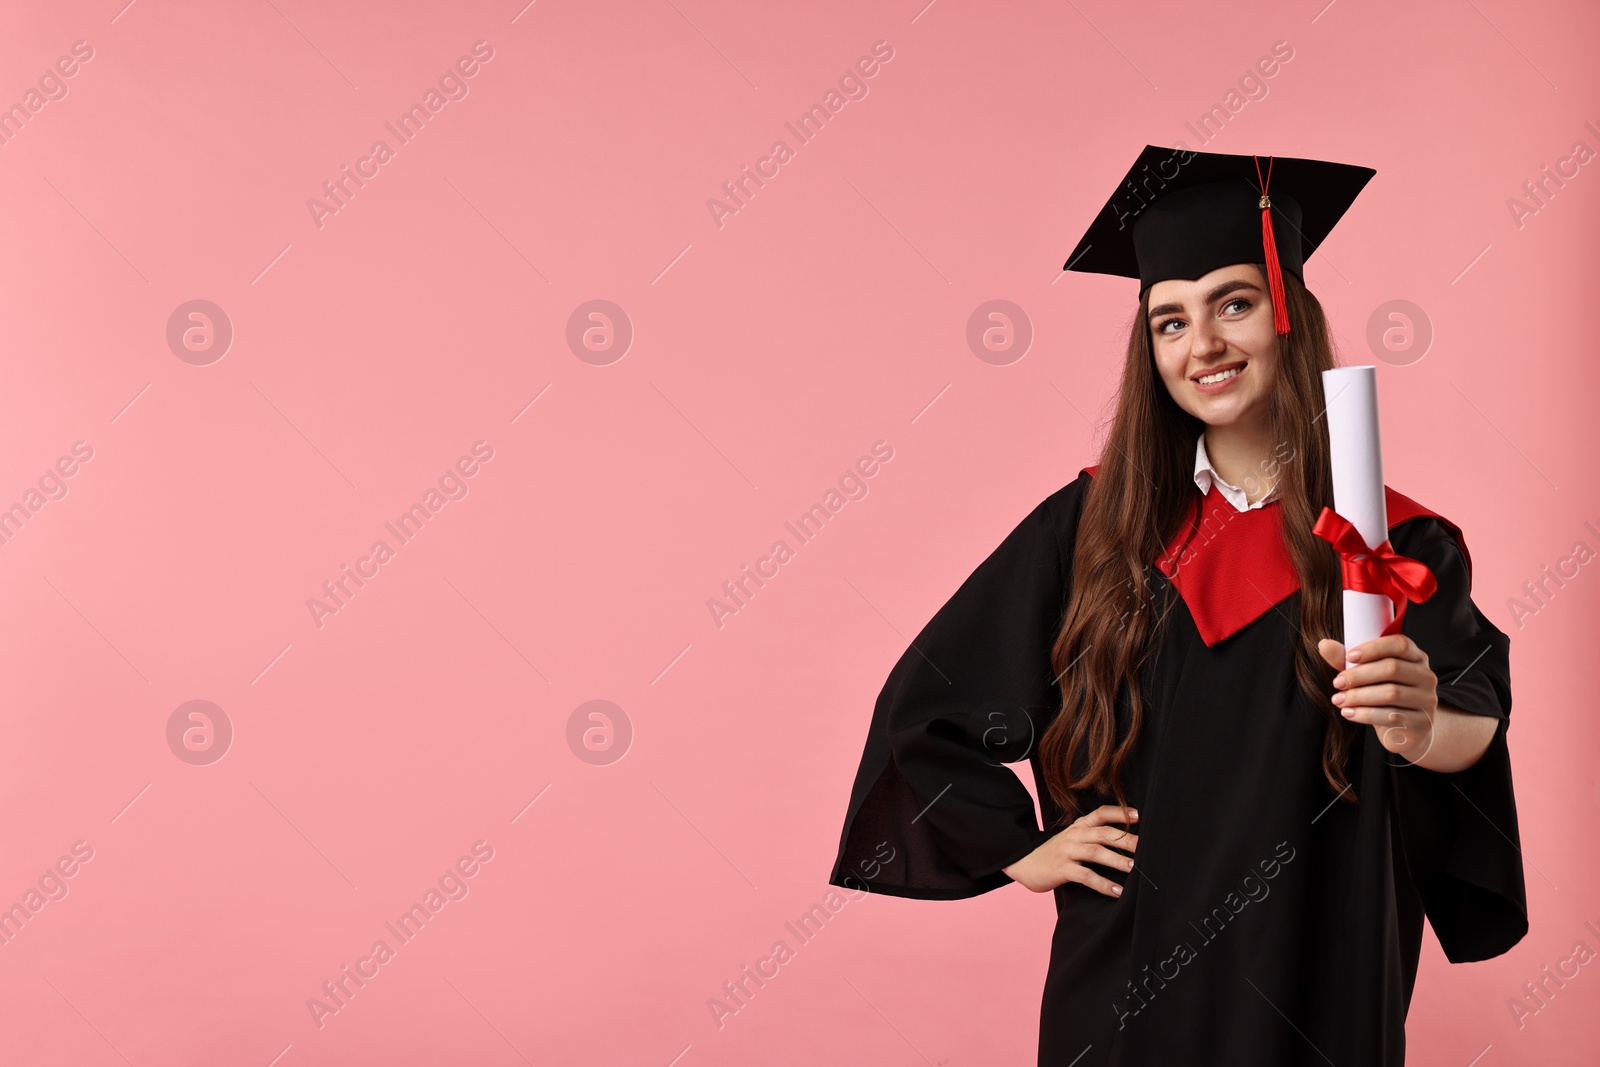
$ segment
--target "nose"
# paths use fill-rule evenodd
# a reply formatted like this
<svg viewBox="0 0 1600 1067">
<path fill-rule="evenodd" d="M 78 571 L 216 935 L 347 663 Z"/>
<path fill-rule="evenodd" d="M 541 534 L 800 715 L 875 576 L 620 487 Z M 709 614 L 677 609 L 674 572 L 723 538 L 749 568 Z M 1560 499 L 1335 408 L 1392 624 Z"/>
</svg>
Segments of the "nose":
<svg viewBox="0 0 1600 1067">
<path fill-rule="evenodd" d="M 1192 355 L 1198 358 L 1208 358 L 1222 353 L 1226 348 L 1226 341 L 1222 334 L 1207 317 L 1201 315 L 1191 328 L 1190 333 L 1192 348 Z"/>
</svg>

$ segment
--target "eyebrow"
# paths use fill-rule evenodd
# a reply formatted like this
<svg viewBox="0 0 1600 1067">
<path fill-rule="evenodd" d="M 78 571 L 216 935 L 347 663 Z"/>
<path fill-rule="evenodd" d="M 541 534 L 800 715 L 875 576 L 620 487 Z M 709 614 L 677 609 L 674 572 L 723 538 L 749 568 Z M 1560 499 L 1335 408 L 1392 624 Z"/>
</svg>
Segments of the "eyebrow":
<svg viewBox="0 0 1600 1067">
<path fill-rule="evenodd" d="M 1207 304 L 1213 303 L 1222 297 L 1237 290 L 1246 289 L 1260 293 L 1260 289 L 1251 282 L 1241 279 L 1236 279 L 1221 283 L 1207 294 L 1203 302 Z M 1162 315 L 1173 313 L 1180 313 L 1185 309 L 1178 303 L 1165 303 L 1149 310 L 1147 319 L 1152 320 Z"/>
</svg>

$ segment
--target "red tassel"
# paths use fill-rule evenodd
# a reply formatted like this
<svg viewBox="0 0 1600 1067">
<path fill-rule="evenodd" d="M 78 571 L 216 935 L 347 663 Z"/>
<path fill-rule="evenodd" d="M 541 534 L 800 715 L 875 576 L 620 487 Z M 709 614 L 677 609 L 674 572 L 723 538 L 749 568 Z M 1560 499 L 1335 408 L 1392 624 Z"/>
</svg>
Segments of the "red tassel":
<svg viewBox="0 0 1600 1067">
<path fill-rule="evenodd" d="M 1261 194 L 1259 203 L 1261 208 L 1263 242 L 1270 294 L 1274 304 L 1274 322 L 1276 334 L 1283 336 L 1290 332 L 1284 287 L 1271 216 L 1271 203 L 1267 191 L 1271 173 L 1272 157 L 1269 157 L 1269 166 L 1266 180 L 1261 180 L 1259 158 L 1254 159 L 1259 180 L 1261 184 Z"/>
</svg>

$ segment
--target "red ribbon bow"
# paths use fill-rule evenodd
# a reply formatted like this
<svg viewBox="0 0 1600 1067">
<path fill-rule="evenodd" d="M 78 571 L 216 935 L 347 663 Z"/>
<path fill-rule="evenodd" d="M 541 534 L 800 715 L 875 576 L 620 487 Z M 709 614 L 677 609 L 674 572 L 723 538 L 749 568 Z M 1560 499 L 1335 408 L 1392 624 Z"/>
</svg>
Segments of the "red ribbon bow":
<svg viewBox="0 0 1600 1067">
<path fill-rule="evenodd" d="M 1382 630 L 1380 637 L 1399 633 L 1408 601 L 1423 602 L 1437 590 L 1437 582 L 1427 565 L 1418 560 L 1396 553 L 1387 537 L 1375 549 L 1368 546 L 1360 533 L 1351 522 L 1325 505 L 1313 527 L 1313 534 L 1330 543 L 1339 554 L 1344 589 L 1387 596 L 1394 604 L 1394 619 Z"/>
</svg>

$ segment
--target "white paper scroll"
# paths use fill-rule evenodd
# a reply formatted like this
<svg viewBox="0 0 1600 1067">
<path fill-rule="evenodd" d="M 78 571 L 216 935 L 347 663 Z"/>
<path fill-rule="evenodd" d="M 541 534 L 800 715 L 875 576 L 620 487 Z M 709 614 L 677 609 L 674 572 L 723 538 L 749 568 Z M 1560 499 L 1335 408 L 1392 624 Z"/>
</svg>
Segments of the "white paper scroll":
<svg viewBox="0 0 1600 1067">
<path fill-rule="evenodd" d="M 1335 511 L 1352 523 L 1370 548 L 1381 544 L 1388 535 L 1376 384 L 1375 366 L 1342 367 L 1322 372 L 1328 426 Z M 1378 637 L 1394 616 L 1393 603 L 1384 595 L 1343 590 L 1344 642 L 1346 650 Z"/>
</svg>

